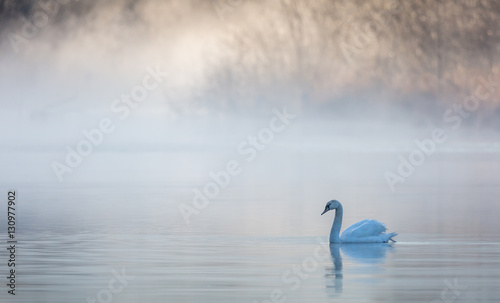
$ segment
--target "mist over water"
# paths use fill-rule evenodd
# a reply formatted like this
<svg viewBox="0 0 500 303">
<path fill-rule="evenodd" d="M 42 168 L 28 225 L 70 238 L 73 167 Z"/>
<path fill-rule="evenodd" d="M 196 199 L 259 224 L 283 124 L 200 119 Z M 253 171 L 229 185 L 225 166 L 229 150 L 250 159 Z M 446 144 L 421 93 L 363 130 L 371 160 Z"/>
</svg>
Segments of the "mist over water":
<svg viewBox="0 0 500 303">
<path fill-rule="evenodd" d="M 50 1 L 45 4 L 26 1 L 2 1 L 1 62 L 0 82 L 2 94 L 1 124 L 12 130 L 4 133 L 3 149 L 42 147 L 57 153 L 80 139 L 82 130 L 96 127 L 102 118 L 111 118 L 117 128 L 98 149 L 128 150 L 137 146 L 205 142 L 226 144 L 230 138 L 246 137 L 251 127 L 258 127 L 258 119 L 270 119 L 273 109 L 286 107 L 298 117 L 303 132 L 288 134 L 302 140 L 327 135 L 334 141 L 350 140 L 368 150 L 376 144 L 370 140 L 411 141 L 420 136 L 428 136 L 434 127 L 452 128 L 452 135 L 466 142 L 493 142 L 498 128 L 498 79 L 497 52 L 498 34 L 492 28 L 499 5 L 492 1 L 466 1 L 439 3 L 427 1 L 413 3 L 374 1 L 362 5 L 354 2 L 306 1 L 235 1 L 232 5 L 203 1 L 148 1 Z M 158 86 L 148 91 L 144 100 L 129 108 L 129 115 L 122 121 L 114 101 L 132 95 L 150 68 L 169 74 Z M 459 114 L 455 104 L 461 104 L 479 88 L 483 97 L 466 112 L 462 109 L 459 125 L 453 118 Z"/>
<path fill-rule="evenodd" d="M 112 292 L 115 302 L 201 302 L 262 302 L 281 291 L 287 302 L 369 301 L 412 302 L 439 300 L 494 302 L 498 296 L 499 243 L 498 202 L 500 180 L 498 26 L 500 6 L 496 1 L 190 1 L 0 1 L 0 188 L 18 190 L 19 275 L 16 301 L 1 287 L 1 302 L 21 302 L 99 299 L 115 273 L 124 269 L 131 276 L 121 292 Z M 338 199 L 344 206 L 343 228 L 368 217 L 385 223 L 391 232 L 399 232 L 396 245 L 369 247 L 331 247 L 327 242 L 333 216 L 319 216 L 327 200 Z M 307 279 L 297 274 L 294 264 L 303 270 L 310 267 Z M 1 243 L 7 240 L 2 226 Z M 2 215 L 0 226 L 8 225 Z"/>
</svg>

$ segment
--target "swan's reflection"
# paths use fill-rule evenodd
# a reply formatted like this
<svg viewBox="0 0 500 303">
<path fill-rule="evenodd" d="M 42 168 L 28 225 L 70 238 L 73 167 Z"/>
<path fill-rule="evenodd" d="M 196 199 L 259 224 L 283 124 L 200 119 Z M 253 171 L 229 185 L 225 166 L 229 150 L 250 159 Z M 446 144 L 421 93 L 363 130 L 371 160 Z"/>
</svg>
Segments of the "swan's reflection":
<svg viewBox="0 0 500 303">
<path fill-rule="evenodd" d="M 342 262 L 342 258 L 339 249 L 341 244 L 337 243 L 330 243 L 330 253 L 332 258 L 333 264 L 333 268 L 327 268 L 327 273 L 325 274 L 327 291 L 332 294 L 332 289 L 334 294 L 338 294 L 342 293 L 343 289 L 343 283 Z"/>
<path fill-rule="evenodd" d="M 385 243 L 346 243 L 342 244 L 336 243 L 330 243 L 330 252 L 333 263 L 333 268 L 327 267 L 325 276 L 326 280 L 326 285 L 327 291 L 330 296 L 339 296 L 343 290 L 343 266 L 342 257 L 340 252 L 341 250 L 343 255 L 347 256 L 350 261 L 354 261 L 355 263 L 374 264 L 383 263 L 385 260 L 387 252 L 392 249 L 392 245 Z"/>
<path fill-rule="evenodd" d="M 345 243 L 341 245 L 342 253 L 349 257 L 354 261 L 358 263 L 369 263 L 373 264 L 378 263 L 383 263 L 385 260 L 387 252 L 393 248 L 391 244 L 385 243 Z M 330 249 L 332 254 L 332 245 L 336 245 L 331 243 Z"/>
</svg>

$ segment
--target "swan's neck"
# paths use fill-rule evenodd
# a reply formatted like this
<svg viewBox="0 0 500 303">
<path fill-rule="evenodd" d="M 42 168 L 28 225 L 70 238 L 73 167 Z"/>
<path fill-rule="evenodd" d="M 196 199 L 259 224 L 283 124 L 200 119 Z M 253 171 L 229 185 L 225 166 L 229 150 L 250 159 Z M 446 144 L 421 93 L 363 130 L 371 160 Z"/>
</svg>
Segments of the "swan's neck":
<svg viewBox="0 0 500 303">
<path fill-rule="evenodd" d="M 342 206 L 339 206 L 336 210 L 336 211 L 330 235 L 330 242 L 333 243 L 339 243 L 340 241 L 340 236 L 339 238 L 342 223 L 343 211 L 343 210 Z"/>
</svg>

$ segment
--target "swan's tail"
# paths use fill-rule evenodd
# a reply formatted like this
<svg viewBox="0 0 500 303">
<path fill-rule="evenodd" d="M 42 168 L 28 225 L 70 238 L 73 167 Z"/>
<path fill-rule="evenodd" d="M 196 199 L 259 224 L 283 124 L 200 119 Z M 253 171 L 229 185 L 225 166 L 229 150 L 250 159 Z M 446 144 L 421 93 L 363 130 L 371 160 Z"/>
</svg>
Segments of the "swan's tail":
<svg viewBox="0 0 500 303">
<path fill-rule="evenodd" d="M 387 242 L 392 241 L 392 242 L 396 242 L 397 241 L 392 238 L 396 236 L 399 234 L 392 232 L 394 233 L 391 233 L 387 234 L 388 238 Z"/>
</svg>

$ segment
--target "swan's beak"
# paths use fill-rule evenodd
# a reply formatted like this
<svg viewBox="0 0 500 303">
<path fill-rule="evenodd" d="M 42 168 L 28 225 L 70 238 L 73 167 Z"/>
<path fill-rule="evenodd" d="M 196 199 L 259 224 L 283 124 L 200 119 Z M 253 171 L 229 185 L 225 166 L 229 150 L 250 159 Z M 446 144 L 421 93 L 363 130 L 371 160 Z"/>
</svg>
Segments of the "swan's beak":
<svg viewBox="0 0 500 303">
<path fill-rule="evenodd" d="M 320 214 L 322 215 L 328 211 L 329 211 L 328 207 L 325 207 L 325 210 Z"/>
</svg>

